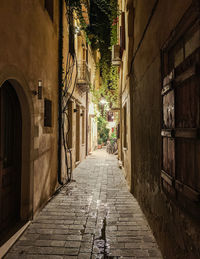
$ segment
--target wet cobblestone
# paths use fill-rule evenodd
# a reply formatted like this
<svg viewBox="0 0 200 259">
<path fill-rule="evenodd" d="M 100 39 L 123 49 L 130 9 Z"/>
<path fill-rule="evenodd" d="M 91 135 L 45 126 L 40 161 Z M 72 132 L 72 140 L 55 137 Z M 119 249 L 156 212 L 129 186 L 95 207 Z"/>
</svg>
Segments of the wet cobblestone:
<svg viewBox="0 0 200 259">
<path fill-rule="evenodd" d="M 104 151 L 96 151 L 77 167 L 74 172 L 74 181 L 61 189 L 60 193 L 50 201 L 6 255 L 6 259 L 18 258 L 57 259 L 135 259 L 139 258 L 156 259 L 161 259 L 162 257 L 146 220 L 137 202 L 129 192 L 123 174 L 122 170 L 119 169 L 117 159 L 113 156 L 108 154 Z"/>
</svg>

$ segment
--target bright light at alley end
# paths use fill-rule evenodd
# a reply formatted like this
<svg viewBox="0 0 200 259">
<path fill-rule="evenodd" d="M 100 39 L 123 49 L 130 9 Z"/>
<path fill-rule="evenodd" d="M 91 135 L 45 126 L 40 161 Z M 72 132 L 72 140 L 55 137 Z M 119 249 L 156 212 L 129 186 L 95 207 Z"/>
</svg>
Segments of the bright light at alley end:
<svg viewBox="0 0 200 259">
<path fill-rule="evenodd" d="M 107 104 L 107 100 L 106 102 L 105 98 L 103 98 L 100 100 L 100 104 L 104 105 Z"/>
</svg>

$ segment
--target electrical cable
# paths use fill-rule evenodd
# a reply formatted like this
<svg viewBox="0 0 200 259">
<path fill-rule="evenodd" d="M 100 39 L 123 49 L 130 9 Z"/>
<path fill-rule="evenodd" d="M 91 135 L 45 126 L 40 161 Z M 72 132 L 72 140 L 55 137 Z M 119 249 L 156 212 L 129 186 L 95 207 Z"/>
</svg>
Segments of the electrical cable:
<svg viewBox="0 0 200 259">
<path fill-rule="evenodd" d="M 66 182 L 70 182 L 72 179 L 72 153 L 68 143 L 68 138 L 72 125 L 70 125 L 70 123 L 68 111 L 68 106 L 75 89 L 77 80 L 78 67 L 77 66 L 76 56 L 74 53 L 73 59 L 70 53 L 68 53 L 66 65 L 66 72 L 65 77 L 63 81 L 63 88 L 62 109 L 62 134 L 63 144 L 65 155 L 65 163 L 67 171 L 67 175 Z M 76 64 L 76 73 L 75 78 L 73 83 L 72 81 L 75 66 Z M 68 123 L 67 124 L 68 128 L 69 129 L 65 130 L 65 126 L 66 118 Z M 69 88 L 70 90 L 72 85 L 73 85 L 71 93 L 69 93 Z M 72 63 L 71 65 L 71 61 L 72 59 Z"/>
<path fill-rule="evenodd" d="M 73 46 L 71 52 L 69 48 L 69 50 L 67 56 L 66 64 L 65 69 L 65 75 L 63 79 L 62 88 L 62 121 L 61 125 L 62 131 L 62 138 L 65 156 L 65 165 L 67 170 L 66 175 L 67 176 L 66 181 L 67 183 L 71 181 L 72 179 L 72 152 L 69 146 L 68 140 L 69 134 L 72 129 L 72 125 L 70 125 L 69 112 L 69 103 L 74 93 L 76 87 L 78 75 L 78 64 L 76 54 Z M 75 17 L 73 17 L 73 13 L 75 9 L 72 8 L 70 4 L 70 0 L 65 0 L 67 8 L 67 10 L 66 14 L 69 27 L 73 27 L 73 19 L 75 19 Z M 68 36 L 70 37 L 70 36 L 74 37 L 74 31 L 72 28 L 72 35 Z M 66 125 L 66 119 L 67 121 L 67 125 L 68 129 L 67 130 L 65 129 Z M 75 77 L 73 77 L 74 73 L 75 70 Z M 72 89 L 71 91 L 69 90 Z"/>
</svg>

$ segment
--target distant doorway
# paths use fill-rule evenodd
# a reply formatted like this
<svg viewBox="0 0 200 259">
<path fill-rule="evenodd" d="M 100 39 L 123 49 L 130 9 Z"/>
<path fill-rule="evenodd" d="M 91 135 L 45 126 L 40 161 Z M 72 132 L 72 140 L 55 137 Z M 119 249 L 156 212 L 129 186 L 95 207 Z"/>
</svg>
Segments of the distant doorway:
<svg viewBox="0 0 200 259">
<path fill-rule="evenodd" d="M 76 107 L 77 110 L 76 115 L 76 162 L 80 161 L 80 108 L 77 104 Z"/>
<path fill-rule="evenodd" d="M 21 192 L 21 160 L 22 126 L 22 121 L 21 110 L 19 100 L 15 91 L 11 84 L 7 80 L 0 88 L 0 235 L 14 225 L 20 218 Z"/>
</svg>

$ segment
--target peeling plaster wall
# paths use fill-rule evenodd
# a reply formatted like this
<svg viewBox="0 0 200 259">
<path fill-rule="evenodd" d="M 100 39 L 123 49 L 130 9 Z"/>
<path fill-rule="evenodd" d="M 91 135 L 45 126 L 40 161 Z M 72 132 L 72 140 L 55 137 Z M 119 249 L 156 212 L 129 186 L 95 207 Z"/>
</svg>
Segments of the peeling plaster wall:
<svg viewBox="0 0 200 259">
<path fill-rule="evenodd" d="M 165 197 L 160 186 L 161 160 L 161 113 L 162 109 L 161 98 L 161 70 L 160 51 L 162 46 L 166 41 L 170 34 L 192 2 L 189 0 L 185 1 L 179 0 L 175 1 L 171 0 L 166 1 L 160 0 L 156 11 L 152 19 L 140 48 L 136 56 L 132 72 L 129 77 L 129 84 L 131 95 L 131 118 L 132 125 L 130 134 L 132 143 L 132 169 L 127 171 L 127 178 L 132 191 L 134 195 L 138 200 L 151 226 L 155 236 L 162 250 L 163 254 L 166 258 L 195 259 L 199 258 L 200 236 L 200 227 L 198 222 Z M 134 32 L 134 49 L 132 56 L 137 47 L 155 1 L 142 0 L 135 1 L 135 13 Z"/>
</svg>

